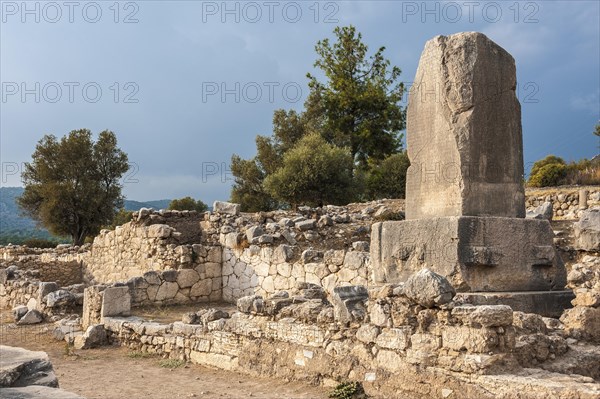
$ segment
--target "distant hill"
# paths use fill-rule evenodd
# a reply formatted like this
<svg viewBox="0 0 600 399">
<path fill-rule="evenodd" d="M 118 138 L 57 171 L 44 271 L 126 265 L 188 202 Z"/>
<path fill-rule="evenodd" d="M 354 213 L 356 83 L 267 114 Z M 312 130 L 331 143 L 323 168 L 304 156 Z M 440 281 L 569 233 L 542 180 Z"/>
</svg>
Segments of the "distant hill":
<svg viewBox="0 0 600 399">
<path fill-rule="evenodd" d="M 137 211 L 142 208 L 153 208 L 157 210 L 163 209 L 167 209 L 171 201 L 170 199 L 165 199 L 161 200 L 157 200 L 141 202 L 132 200 L 124 200 L 124 208 L 129 211 Z"/>
<path fill-rule="evenodd" d="M 18 244 L 30 238 L 51 239 L 58 241 L 64 241 L 59 238 L 54 237 L 45 229 L 37 227 L 35 221 L 27 217 L 21 216 L 20 210 L 16 203 L 16 198 L 23 194 L 24 189 L 21 187 L 0 187 L 0 245 L 5 245 L 9 243 Z M 163 199 L 143 202 L 131 200 L 124 200 L 124 209 L 131 211 L 136 211 L 144 207 L 158 209 L 166 209 L 170 203 L 170 199 Z"/>
</svg>

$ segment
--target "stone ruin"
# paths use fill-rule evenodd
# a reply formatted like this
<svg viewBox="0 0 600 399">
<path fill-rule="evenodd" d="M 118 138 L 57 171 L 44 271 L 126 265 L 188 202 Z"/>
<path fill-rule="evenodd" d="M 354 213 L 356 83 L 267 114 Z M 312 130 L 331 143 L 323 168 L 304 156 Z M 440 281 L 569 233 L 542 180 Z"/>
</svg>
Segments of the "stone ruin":
<svg viewBox="0 0 600 399">
<path fill-rule="evenodd" d="M 239 205 L 217 202 L 210 213 L 141 210 L 132 222 L 100 234 L 88 248 L 57 249 L 54 255 L 17 247 L 0 248 L 0 260 L 18 263 L 0 271 L 0 308 L 13 307 L 18 325 L 45 319 L 55 322 L 52 334 L 79 350 L 115 343 L 140 352 L 253 375 L 308 381 L 330 387 L 346 381 L 361 381 L 369 397 L 460 398 L 533 398 L 595 399 L 600 397 L 600 275 L 600 187 L 582 193 L 567 191 L 536 193 L 525 199 L 521 182 L 523 169 L 519 102 L 515 95 L 515 65 L 511 56 L 480 33 L 464 33 L 432 39 L 426 44 L 409 101 L 408 148 L 411 161 L 405 207 L 396 200 L 251 214 L 240 213 Z M 139 314 L 139 307 L 195 306 L 170 322 L 153 320 Z M 36 397 L 49 397 L 51 388 L 24 387 L 7 377 L 15 366 L 0 364 L 0 388 L 40 390 Z M 572 234 L 552 231 L 548 218 L 579 215 Z M 55 277 L 60 261 L 69 266 L 61 284 L 43 281 Z M 568 275 L 554 243 L 574 262 Z M 0 347 L 0 353 L 15 353 L 14 349 Z M 578 240 L 569 248 L 571 235 Z"/>
<path fill-rule="evenodd" d="M 377 223 L 372 226 L 371 251 L 375 283 L 394 283 L 402 281 L 425 266 L 448 278 L 452 284 L 471 303 L 506 303 L 518 310 L 558 316 L 573 297 L 571 291 L 565 291 L 566 270 L 553 245 L 553 232 L 548 220 L 525 219 L 525 199 L 523 183 L 523 160 L 520 104 L 516 96 L 516 73 L 515 62 L 511 55 L 481 33 L 470 32 L 437 37 L 427 42 L 419 63 L 414 88 L 410 93 L 407 114 L 407 149 L 411 164 L 407 174 L 406 221 Z"/>
</svg>

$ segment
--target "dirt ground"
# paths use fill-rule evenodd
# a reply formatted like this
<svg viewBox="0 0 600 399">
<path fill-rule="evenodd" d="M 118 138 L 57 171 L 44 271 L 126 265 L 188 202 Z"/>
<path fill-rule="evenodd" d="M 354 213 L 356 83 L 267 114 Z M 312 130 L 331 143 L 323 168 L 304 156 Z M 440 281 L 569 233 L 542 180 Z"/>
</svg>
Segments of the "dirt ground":
<svg viewBox="0 0 600 399">
<path fill-rule="evenodd" d="M 278 399 L 282 398 L 315 399 L 327 398 L 327 392 L 322 388 L 309 386 L 303 383 L 295 382 L 288 383 L 278 380 L 256 378 L 241 374 L 208 368 L 190 364 L 172 369 L 161 367 L 159 356 L 143 357 L 135 356 L 128 349 L 115 346 L 80 351 L 68 350 L 65 341 L 55 341 L 48 332 L 53 324 L 43 324 L 31 326 L 17 326 L 7 321 L 5 309 L 0 325 L 0 344 L 47 352 L 52 362 L 61 388 L 79 394 L 88 399 L 138 399 L 205 398 L 251 398 Z"/>
</svg>

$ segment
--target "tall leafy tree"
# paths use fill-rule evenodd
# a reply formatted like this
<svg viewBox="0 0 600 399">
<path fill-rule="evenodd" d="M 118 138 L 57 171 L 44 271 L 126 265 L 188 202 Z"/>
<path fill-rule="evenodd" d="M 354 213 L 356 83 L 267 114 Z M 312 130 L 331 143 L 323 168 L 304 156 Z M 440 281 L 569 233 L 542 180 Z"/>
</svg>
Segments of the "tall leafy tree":
<svg viewBox="0 0 600 399">
<path fill-rule="evenodd" d="M 341 147 L 349 147 L 353 161 L 362 167 L 367 168 L 370 161 L 380 161 L 401 149 L 401 132 L 405 127 L 405 110 L 399 105 L 404 92 L 404 84 L 398 81 L 401 71 L 398 67 L 390 65 L 390 61 L 383 56 L 386 47 L 381 47 L 372 55 L 368 57 L 368 46 L 362 42 L 362 35 L 352 26 L 335 28 L 334 33 L 337 39 L 333 44 L 327 39 L 319 41 L 315 48 L 319 57 L 314 65 L 324 73 L 326 80 L 322 82 L 312 75 L 308 73 L 310 93 L 305 105 L 307 114 L 327 141 Z"/>
<path fill-rule="evenodd" d="M 32 157 L 32 162 L 25 164 L 22 178 L 25 188 L 24 193 L 16 200 L 24 213 L 41 224 L 54 234 L 62 236 L 70 236 L 74 245 L 81 245 L 87 236 L 97 235 L 102 226 L 110 224 L 119 208 L 123 207 L 122 187 L 119 180 L 129 168 L 127 155 L 117 147 L 116 135 L 110 131 L 102 131 L 95 143 L 92 139 L 92 132 L 87 129 L 73 130 L 59 140 L 53 135 L 46 135 L 38 143 Z"/>
<path fill-rule="evenodd" d="M 289 150 L 308 132 L 308 126 L 305 115 L 292 110 L 287 111 L 281 109 L 274 111 L 273 120 L 273 136 L 256 136 L 257 155 L 249 160 L 245 160 L 234 154 L 231 163 L 231 171 L 234 177 L 234 183 L 232 189 L 231 200 L 240 203 L 243 211 L 253 212 L 273 209 L 278 205 L 278 201 L 265 191 L 263 185 L 264 179 L 282 166 L 283 156 Z"/>
<path fill-rule="evenodd" d="M 278 195 L 274 187 L 284 187 L 282 180 L 277 184 L 271 183 L 269 189 L 264 188 L 266 179 L 275 174 L 290 176 L 282 172 L 292 170 L 291 161 L 284 165 L 285 155 L 294 150 L 303 138 L 314 133 L 320 134 L 329 144 L 349 152 L 351 161 L 350 168 L 352 179 L 348 182 L 343 175 L 339 180 L 355 190 L 361 191 L 363 186 L 360 182 L 386 159 L 401 150 L 401 132 L 405 127 L 405 111 L 399 104 L 404 92 L 404 85 L 398 81 L 401 71 L 384 58 L 384 46 L 369 57 L 367 47 L 362 41 L 362 35 L 352 26 L 335 29 L 336 42 L 332 43 L 327 39 L 318 42 L 315 48 L 318 58 L 314 65 L 324 73 L 325 78 L 322 82 L 308 73 L 310 91 L 302 112 L 279 110 L 274 112 L 272 136 L 256 136 L 257 156 L 246 161 L 235 154 L 232 158 L 231 169 L 235 179 L 230 200 L 240 203 L 245 211 L 268 210 L 288 201 L 283 197 L 292 198 L 288 195 Z M 355 198 L 363 198 L 359 192 Z M 310 162 L 305 155 L 302 160 Z"/>
</svg>

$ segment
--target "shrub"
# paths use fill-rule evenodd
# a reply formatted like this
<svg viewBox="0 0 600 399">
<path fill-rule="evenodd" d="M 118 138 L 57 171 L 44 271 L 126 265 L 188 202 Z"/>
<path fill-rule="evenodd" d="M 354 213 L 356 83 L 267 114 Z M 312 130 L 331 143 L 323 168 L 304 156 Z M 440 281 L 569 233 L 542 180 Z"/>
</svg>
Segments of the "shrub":
<svg viewBox="0 0 600 399">
<path fill-rule="evenodd" d="M 352 170 L 352 159 L 349 151 L 344 148 L 339 148 L 329 144 L 319 134 L 311 134 L 302 138 L 295 147 L 284 154 L 282 167 L 266 178 L 264 183 L 266 191 L 276 199 L 294 206 L 300 204 L 315 206 L 321 206 L 325 204 L 335 204 L 339 205 L 349 203 L 353 195 Z"/>
<path fill-rule="evenodd" d="M 529 185 L 533 187 L 543 187 L 556 186 L 561 185 L 565 178 L 567 174 L 568 167 L 563 164 L 559 164 L 548 164 L 543 166 L 537 170 L 536 174 L 531 175 L 529 179 Z"/>
<path fill-rule="evenodd" d="M 191 211 L 194 210 L 198 212 L 205 212 L 208 208 L 206 204 L 200 200 L 195 200 L 189 196 L 179 199 L 173 199 L 170 203 L 168 209 L 173 210 L 180 210 L 178 211 L 187 210 Z"/>
<path fill-rule="evenodd" d="M 370 199 L 395 198 L 405 198 L 406 174 L 410 163 L 406 152 L 401 152 L 390 156 L 384 160 L 381 164 L 373 168 L 367 178 L 367 197 Z"/>
<path fill-rule="evenodd" d="M 342 383 L 336 386 L 332 392 L 328 396 L 329 398 L 338 399 L 351 399 L 366 398 L 362 385 L 358 382 L 352 381 L 354 382 L 348 382 Z"/>
</svg>

